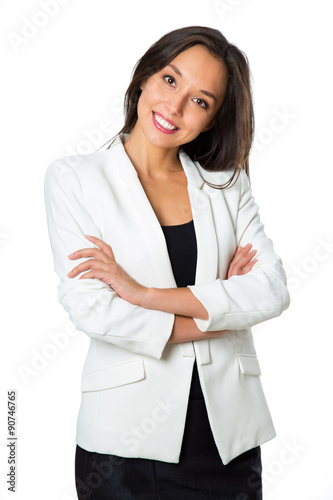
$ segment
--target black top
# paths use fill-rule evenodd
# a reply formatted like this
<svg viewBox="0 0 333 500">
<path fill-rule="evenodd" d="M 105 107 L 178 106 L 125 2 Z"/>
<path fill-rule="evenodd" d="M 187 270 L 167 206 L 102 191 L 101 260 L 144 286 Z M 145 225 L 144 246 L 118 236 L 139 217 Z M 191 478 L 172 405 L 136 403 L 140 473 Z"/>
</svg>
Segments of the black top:
<svg viewBox="0 0 333 500">
<path fill-rule="evenodd" d="M 161 226 L 166 240 L 169 255 L 177 287 L 184 287 L 195 284 L 196 267 L 197 257 L 197 247 L 196 238 L 193 220 L 185 224 L 170 226 Z M 193 400 L 204 399 L 199 379 L 196 361 L 195 360 L 193 371 L 191 387 L 189 396 L 189 400 Z"/>
</svg>

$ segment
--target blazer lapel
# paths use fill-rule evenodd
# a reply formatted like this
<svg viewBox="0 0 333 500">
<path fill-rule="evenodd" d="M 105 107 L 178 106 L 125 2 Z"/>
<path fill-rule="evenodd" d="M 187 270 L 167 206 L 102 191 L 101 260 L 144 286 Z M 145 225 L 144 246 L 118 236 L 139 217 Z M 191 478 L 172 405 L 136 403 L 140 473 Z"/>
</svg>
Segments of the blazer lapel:
<svg viewBox="0 0 333 500">
<path fill-rule="evenodd" d="M 188 182 L 188 189 L 197 241 L 198 252 L 195 284 L 200 284 L 215 280 L 217 278 L 218 250 L 217 241 L 210 199 L 209 195 L 202 189 L 204 182 L 195 163 L 183 152 L 179 154 Z"/>
<path fill-rule="evenodd" d="M 132 215 L 136 218 L 136 223 L 140 228 L 150 250 L 150 261 L 154 269 L 154 274 L 156 277 L 156 286 L 163 288 L 172 288 L 177 286 L 175 281 L 169 256 L 164 234 L 159 222 L 142 186 L 135 168 L 126 152 L 121 140 L 121 136 L 127 138 L 130 134 L 122 134 L 115 140 L 118 142 L 114 146 L 114 155 L 120 176 L 125 184 L 125 191 L 128 196 L 128 203 L 133 206 Z"/>
<path fill-rule="evenodd" d="M 218 252 L 218 246 L 210 199 L 209 195 L 202 190 L 204 182 L 195 163 L 191 160 L 187 154 L 181 151 L 180 158 L 188 180 L 188 189 L 192 210 L 194 225 L 196 233 L 198 254 L 197 259 L 196 276 L 195 285 L 217 280 Z M 210 339 L 206 339 L 195 343 L 195 348 L 200 365 L 211 363 L 210 346 Z"/>
</svg>

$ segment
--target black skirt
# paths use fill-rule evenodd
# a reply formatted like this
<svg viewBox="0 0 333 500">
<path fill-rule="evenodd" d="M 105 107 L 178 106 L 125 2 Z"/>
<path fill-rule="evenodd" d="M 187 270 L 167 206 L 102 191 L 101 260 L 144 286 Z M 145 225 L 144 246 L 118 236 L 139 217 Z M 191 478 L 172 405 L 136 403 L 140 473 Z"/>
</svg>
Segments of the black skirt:
<svg viewBox="0 0 333 500">
<path fill-rule="evenodd" d="M 76 450 L 75 465 L 76 487 L 79 500 L 214 500 L 262 500 L 261 467 L 261 451 L 259 446 L 240 455 L 226 465 L 223 464 L 217 450 L 211 431 L 204 402 L 200 400 L 189 402 L 184 435 L 179 463 L 169 463 L 151 459 L 127 458 L 87 451 L 77 445 Z"/>
<path fill-rule="evenodd" d="M 193 372 L 183 439 L 179 463 L 170 463 L 151 459 L 127 458 L 87 451 L 76 445 L 75 472 L 76 488 L 79 500 L 217 500 L 262 500 L 262 478 L 261 451 L 259 446 L 240 455 L 226 465 L 222 464 L 211 430 L 195 361 Z M 197 254 L 196 241 L 193 220 L 188 223 L 175 226 L 161 226 L 164 232 L 177 287 L 195 283 L 195 274 Z"/>
</svg>

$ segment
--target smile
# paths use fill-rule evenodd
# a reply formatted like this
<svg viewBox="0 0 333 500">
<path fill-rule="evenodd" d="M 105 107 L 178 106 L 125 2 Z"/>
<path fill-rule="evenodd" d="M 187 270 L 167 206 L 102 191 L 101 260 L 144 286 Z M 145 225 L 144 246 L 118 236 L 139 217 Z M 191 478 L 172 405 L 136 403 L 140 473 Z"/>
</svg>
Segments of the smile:
<svg viewBox="0 0 333 500">
<path fill-rule="evenodd" d="M 173 133 L 179 130 L 179 128 L 177 127 L 169 121 L 168 121 L 162 117 L 162 115 L 155 113 L 157 112 L 152 112 L 153 120 L 155 127 L 159 129 L 161 131 L 168 134 Z"/>
</svg>

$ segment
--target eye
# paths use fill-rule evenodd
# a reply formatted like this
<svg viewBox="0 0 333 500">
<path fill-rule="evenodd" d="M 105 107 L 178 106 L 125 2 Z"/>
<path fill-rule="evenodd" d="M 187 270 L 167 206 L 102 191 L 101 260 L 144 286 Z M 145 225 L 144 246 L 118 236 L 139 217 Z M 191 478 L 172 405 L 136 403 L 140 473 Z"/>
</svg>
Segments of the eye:
<svg viewBox="0 0 333 500">
<path fill-rule="evenodd" d="M 194 98 L 194 100 L 196 100 L 199 106 L 200 107 L 208 109 L 208 105 L 207 104 L 203 99 L 199 98 Z M 201 102 L 198 102 L 199 101 Z"/>
<path fill-rule="evenodd" d="M 172 85 L 172 83 L 170 83 L 170 81 L 171 79 L 174 83 L 175 81 L 175 80 L 172 76 L 168 75 L 163 75 L 163 78 L 166 82 L 167 83 Z"/>
</svg>

